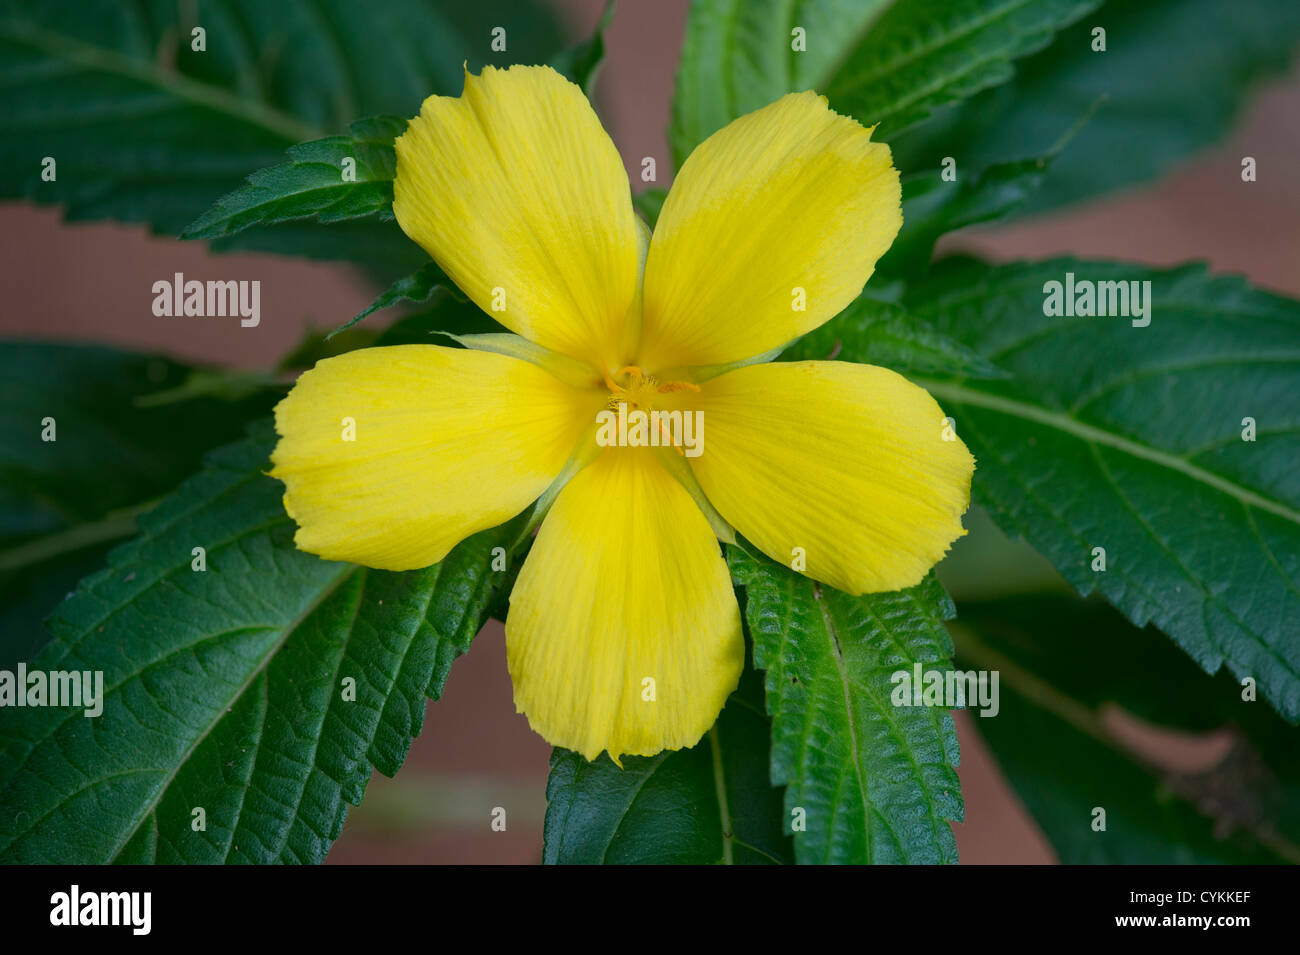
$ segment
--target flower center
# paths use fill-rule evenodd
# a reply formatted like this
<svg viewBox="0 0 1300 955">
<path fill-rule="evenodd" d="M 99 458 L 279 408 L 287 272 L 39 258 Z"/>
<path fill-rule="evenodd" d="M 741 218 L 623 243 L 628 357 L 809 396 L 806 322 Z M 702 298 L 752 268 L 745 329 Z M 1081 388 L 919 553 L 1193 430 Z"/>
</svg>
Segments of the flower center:
<svg viewBox="0 0 1300 955">
<path fill-rule="evenodd" d="M 606 372 L 603 380 L 611 393 L 607 402 L 609 409 L 616 410 L 620 404 L 628 404 L 633 408 L 645 411 L 651 411 L 659 394 L 683 391 L 700 391 L 699 385 L 684 381 L 673 381 L 661 382 L 653 376 L 645 374 L 642 369 L 636 366 L 625 366 L 614 373 Z"/>
<path fill-rule="evenodd" d="M 631 410 L 637 410 L 650 414 L 659 395 L 668 393 L 684 391 L 700 391 L 699 385 L 684 381 L 660 381 L 653 376 L 645 374 L 640 367 L 628 365 L 611 374 L 608 370 L 604 376 L 604 381 L 610 392 L 607 402 L 607 408 L 617 411 L 621 405 L 626 405 Z M 661 431 L 679 454 L 684 454 L 683 448 L 671 435 L 659 418 Z"/>
</svg>

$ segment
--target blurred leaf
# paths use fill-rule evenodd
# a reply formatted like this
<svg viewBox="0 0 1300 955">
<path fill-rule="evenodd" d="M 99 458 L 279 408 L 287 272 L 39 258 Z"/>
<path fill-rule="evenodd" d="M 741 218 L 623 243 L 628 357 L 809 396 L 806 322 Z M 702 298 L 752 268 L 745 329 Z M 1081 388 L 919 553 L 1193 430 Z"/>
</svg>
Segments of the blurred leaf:
<svg viewBox="0 0 1300 955">
<path fill-rule="evenodd" d="M 250 391 L 231 401 L 209 394 L 182 401 L 151 405 L 149 398 L 185 386 L 197 370 L 158 356 L 139 355 L 107 348 L 30 342 L 6 342 L 0 349 L 0 548 L 37 536 L 66 530 L 165 493 L 197 469 L 205 452 L 240 435 L 247 421 L 267 414 L 276 396 L 273 392 Z M 54 418 L 54 441 L 42 441 L 45 418 Z"/>
<path fill-rule="evenodd" d="M 957 862 L 956 844 L 949 823 L 964 816 L 956 768 L 960 756 L 951 713 L 939 708 L 894 706 L 892 674 L 922 663 L 928 671 L 949 671 L 952 646 L 942 621 L 953 615 L 952 603 L 932 576 L 911 590 L 853 597 L 817 583 L 740 546 L 727 547 L 734 580 L 746 590 L 745 616 L 753 642 L 754 667 L 766 671 L 766 708 L 772 718 L 771 780 L 786 787 L 786 821 L 802 808 L 806 816 L 806 831 L 794 831 L 795 853 L 799 863 L 926 863 Z"/>
<path fill-rule="evenodd" d="M 335 329 L 328 337 L 332 337 L 351 328 L 373 313 L 404 301 L 420 303 L 426 302 L 437 290 L 442 289 L 447 293 L 463 300 L 461 293 L 435 262 L 429 261 L 417 271 L 398 280 L 381 294 L 372 304 L 344 324 Z"/>
<path fill-rule="evenodd" d="M 478 73 L 485 64 L 503 67 L 511 63 L 532 64 L 548 62 L 558 51 L 575 42 L 574 38 L 561 29 L 561 23 L 556 14 L 556 5 L 550 0 L 510 0 L 508 6 L 497 3 L 469 3 L 452 0 L 439 0 L 440 14 L 455 27 L 459 35 L 466 38 L 466 58 L 469 71 Z M 499 27 L 508 31 L 507 51 L 492 50 L 493 31 Z M 454 65 L 459 68 L 461 60 Z"/>
<path fill-rule="evenodd" d="M 1250 707 L 1240 700 L 1240 687 L 1227 677 L 1210 678 L 1189 658 L 1175 650 L 1155 626 L 1135 627 L 1116 609 L 1098 597 L 1080 599 L 1070 594 L 1029 594 L 960 603 L 956 632 L 971 631 L 962 645 L 975 648 L 975 638 L 986 650 L 995 651 L 1081 706 L 1097 712 L 1112 704 L 1149 723 L 1194 734 L 1219 728 Z M 1277 722 L 1277 717 L 1266 707 L 1256 707 Z M 975 721 L 993 726 L 992 717 Z"/>
<path fill-rule="evenodd" d="M 16 664 L 34 659 L 50 639 L 43 622 L 54 606 L 73 592 L 82 578 L 101 568 L 112 545 L 135 533 L 135 516 L 134 511 L 117 519 L 98 522 L 95 528 L 103 533 L 84 535 L 81 540 L 66 541 L 37 560 L 26 559 L 16 566 L 0 571 L 0 669 L 16 672 Z"/>
<path fill-rule="evenodd" d="M 1100 0 L 950 0 L 940 5 L 921 0 L 864 0 L 810 0 L 793 6 L 777 0 L 697 0 L 692 5 L 677 78 L 670 137 L 677 168 L 700 142 L 735 118 L 774 101 L 788 92 L 812 89 L 827 96 L 832 108 L 867 125 L 881 124 L 875 139 L 888 139 L 941 105 L 966 98 L 984 88 L 1006 82 L 1013 75 L 1012 61 L 1045 46 L 1055 32 L 1095 7 Z M 805 30 L 806 51 L 795 50 L 795 29 Z"/>
<path fill-rule="evenodd" d="M 0 857 L 9 862 L 319 862 L 341 830 L 347 803 L 357 804 L 374 767 L 389 775 L 397 771 L 422 723 L 425 697 L 440 695 L 452 659 L 464 652 L 477 631 L 499 575 L 490 570 L 492 546 L 509 546 L 519 528 L 505 526 L 470 537 L 434 568 L 392 574 L 321 560 L 293 548 L 294 525 L 281 504 L 282 485 L 263 473 L 275 437 L 266 422 L 248 439 L 211 455 L 206 469 L 141 520 L 142 536 L 112 552 L 107 569 L 87 579 L 50 619 L 55 638 L 32 665 L 34 669 L 103 671 L 103 715 L 88 719 L 79 708 L 31 707 L 13 711 L 0 731 Z M 206 547 L 206 570 L 196 573 L 191 562 L 194 546 Z M 206 811 L 206 832 L 191 828 L 195 806 Z M 355 701 L 347 694 L 347 680 L 355 681 Z"/>
<path fill-rule="evenodd" d="M 1300 734 L 1260 703 L 1241 700 L 1241 688 L 1228 679 L 1210 679 L 1152 628 L 1139 631 L 1106 605 L 1060 597 L 1025 597 L 961 606 L 961 623 L 955 626 L 960 663 L 1000 672 L 1000 710 L 996 716 L 971 720 L 988 741 L 1009 779 L 1066 864 L 1300 863 L 1300 768 L 1293 757 Z M 1125 743 L 1103 716 L 1106 707 L 1116 705 L 1156 725 L 1187 731 L 1233 725 L 1236 741 L 1221 762 L 1201 772 L 1178 771 L 1157 765 Z M 1097 806 L 1106 810 L 1106 831 L 1091 828 Z"/>
<path fill-rule="evenodd" d="M 499 332 L 502 328 L 472 303 L 454 298 L 448 293 L 435 290 L 429 307 L 400 319 L 382 330 L 371 325 L 355 326 L 342 330 L 309 329 L 291 351 L 280 360 L 279 370 L 303 370 L 313 367 L 317 362 L 358 348 L 404 344 L 436 344 L 445 347 L 462 347 L 439 332 L 461 335 Z"/>
<path fill-rule="evenodd" d="M 312 368 L 318 361 L 374 344 L 381 333 L 374 328 L 351 328 L 337 333 L 318 328 L 309 328 L 304 331 L 298 342 L 276 365 L 280 371 L 298 371 Z"/>
<path fill-rule="evenodd" d="M 193 368 L 157 356 L 137 355 L 107 348 L 11 341 L 0 347 L 0 669 L 11 669 L 20 660 L 30 660 L 49 639 L 42 622 L 52 606 L 74 589 L 79 579 L 101 566 L 109 545 L 132 535 L 141 509 L 199 468 L 204 452 L 241 435 L 245 422 L 268 413 L 277 395 L 262 384 L 232 392 L 217 387 L 195 388 L 197 382 L 222 377 L 213 369 Z M 53 418 L 55 441 L 42 441 L 45 418 Z"/>
<path fill-rule="evenodd" d="M 137 408 L 150 408 L 185 402 L 199 398 L 215 398 L 227 403 L 237 402 L 263 394 L 269 389 L 281 388 L 282 384 L 274 374 L 257 371 L 243 371 L 232 369 L 195 368 L 190 371 L 183 382 L 175 387 L 139 396 L 134 403 Z"/>
<path fill-rule="evenodd" d="M 616 0 L 607 0 L 592 36 L 557 53 L 550 61 L 551 66 L 577 84 L 589 98 L 599 69 L 605 54 L 604 36 L 610 25 L 615 12 Z"/>
<path fill-rule="evenodd" d="M 1234 676 L 1257 678 L 1262 694 L 1291 722 L 1300 721 L 1300 643 L 1290 622 L 1300 616 L 1300 447 L 1300 304 L 1250 287 L 1236 277 L 1211 277 L 1199 265 L 1164 271 L 1129 265 L 1068 260 L 991 267 L 969 261 L 947 260 L 905 298 L 904 306 L 1010 373 L 1010 379 L 980 381 L 919 381 L 938 398 L 977 460 L 973 497 L 1007 533 L 1026 537 L 1080 593 L 1101 592 L 1136 624 L 1155 623 L 1211 674 L 1226 664 Z M 1150 282 L 1148 327 L 1134 327 L 1129 317 L 1049 317 L 1044 314 L 1048 282 L 1066 283 L 1068 272 L 1087 282 Z M 1256 421 L 1257 440 L 1242 440 L 1247 417 Z M 1093 569 L 1095 547 L 1105 548 L 1105 571 Z"/>
<path fill-rule="evenodd" d="M 259 224 L 221 238 L 210 240 L 210 248 L 218 253 L 234 250 L 303 257 L 316 260 L 346 261 L 360 266 L 377 286 L 393 281 L 397 276 L 419 268 L 428 260 L 427 254 L 404 234 L 394 221 L 370 217 L 336 222 L 323 225 L 310 219 L 292 220 L 269 225 Z"/>
<path fill-rule="evenodd" d="M 767 775 L 769 723 L 763 711 L 761 679 L 747 668 L 736 692 L 730 697 L 714 729 L 690 750 L 666 751 L 652 757 L 624 757 L 622 770 L 605 753 L 591 763 L 578 754 L 557 748 L 552 756 L 545 831 L 545 862 L 549 864 L 710 864 L 714 863 L 763 864 L 793 862 L 789 829 L 784 827 L 780 793 L 769 785 Z"/>
<path fill-rule="evenodd" d="M 904 224 L 895 241 L 877 266 L 877 282 L 896 275 L 909 275 L 926 271 L 939 238 L 945 234 L 972 225 L 1000 220 L 1024 204 L 1044 179 L 1053 156 L 998 164 L 975 176 L 958 175 L 955 181 L 944 180 L 940 170 L 905 177 L 902 183 Z"/>
<path fill-rule="evenodd" d="M 651 188 L 633 196 L 633 205 L 648 225 L 653 229 L 667 197 L 667 190 L 656 188 Z"/>
<path fill-rule="evenodd" d="M 766 105 L 788 92 L 812 88 L 822 93 L 839 60 L 849 55 L 891 0 L 813 0 L 796 7 L 770 0 L 695 0 L 691 4 L 676 79 L 669 138 L 678 170 L 690 152 L 711 134 L 739 116 Z M 798 25 L 807 32 L 807 52 L 792 52 L 792 29 Z"/>
<path fill-rule="evenodd" d="M 936 330 L 933 326 L 898 306 L 859 296 L 840 315 L 799 339 L 781 354 L 781 360 L 838 360 L 880 365 L 905 374 L 940 374 L 982 378 L 1005 377 L 1005 373 L 970 348 Z"/>
<path fill-rule="evenodd" d="M 467 335 L 500 332 L 503 328 L 473 303 L 453 297 L 449 294 L 436 293 L 435 306 L 406 317 L 394 323 L 378 336 L 375 345 L 386 345 L 430 343 L 448 347 L 462 347 L 441 333 L 456 335 Z"/>
<path fill-rule="evenodd" d="M 1023 539 L 1011 539 L 999 528 L 982 508 L 973 504 L 962 517 L 962 524 L 968 533 L 953 543 L 949 551 L 936 567 L 936 576 L 959 608 L 967 601 L 979 601 L 1021 594 L 1063 593 L 1073 595 L 1074 591 L 1050 562 Z"/>
<path fill-rule="evenodd" d="M 1108 0 L 1097 12 L 1063 33 L 1047 48 L 1019 64 L 1015 77 L 1005 85 L 985 92 L 962 106 L 945 110 L 893 142 L 900 168 L 938 168 L 942 156 L 953 156 L 965 170 L 977 170 L 993 164 L 1041 155 L 1098 98 L 1105 97 L 1093 118 L 1057 160 L 1043 184 L 1017 213 L 1035 212 L 1156 177 L 1189 154 L 1224 138 L 1250 95 L 1266 80 L 1286 72 L 1300 35 L 1300 5 L 1290 0 Z M 1093 27 L 1106 29 L 1106 52 L 1091 51 Z"/>
</svg>

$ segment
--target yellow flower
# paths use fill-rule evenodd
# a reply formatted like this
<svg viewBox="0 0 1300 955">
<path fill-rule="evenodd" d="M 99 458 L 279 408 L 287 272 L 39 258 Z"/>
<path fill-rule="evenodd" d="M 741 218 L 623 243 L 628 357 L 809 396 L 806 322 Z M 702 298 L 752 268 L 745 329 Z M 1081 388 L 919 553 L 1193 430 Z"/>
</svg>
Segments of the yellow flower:
<svg viewBox="0 0 1300 955">
<path fill-rule="evenodd" d="M 510 598 L 506 645 L 517 707 L 547 741 L 587 756 L 653 753 L 694 745 L 712 725 L 743 669 L 741 617 L 717 539 L 735 528 L 770 557 L 853 595 L 916 585 L 960 534 L 974 462 L 960 441 L 943 440 L 942 411 L 925 391 L 880 367 L 829 361 L 758 363 L 834 316 L 856 297 L 901 226 L 899 179 L 888 148 L 813 92 L 793 94 L 731 123 L 701 145 L 679 171 L 652 236 L 634 212 L 621 158 L 580 89 L 547 67 L 487 68 L 457 98 L 431 96 L 396 144 L 395 218 L 472 301 L 515 334 L 480 336 L 467 349 L 417 345 L 359 350 L 318 363 L 275 410 L 279 442 L 272 459 L 302 549 L 326 558 L 397 571 L 432 565 L 469 534 L 503 523 L 543 496 L 549 507 Z M 663 447 L 599 447 L 594 439 L 597 414 L 621 404 L 641 409 L 700 411 L 705 428 L 698 458 Z M 354 440 L 342 440 L 342 419 L 355 421 Z"/>
</svg>

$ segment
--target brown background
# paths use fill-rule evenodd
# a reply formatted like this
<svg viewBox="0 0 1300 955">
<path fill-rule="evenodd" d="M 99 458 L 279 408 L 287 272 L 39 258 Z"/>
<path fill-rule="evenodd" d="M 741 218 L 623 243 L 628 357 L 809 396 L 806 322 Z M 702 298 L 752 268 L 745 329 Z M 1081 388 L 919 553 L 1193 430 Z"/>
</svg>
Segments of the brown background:
<svg viewBox="0 0 1300 955">
<path fill-rule="evenodd" d="M 203 245 L 150 237 L 143 228 L 108 225 L 63 225 L 56 210 L 13 204 L 0 207 L 0 274 L 0 335 L 103 342 L 249 368 L 268 367 L 296 342 L 307 325 L 332 327 L 367 305 L 376 291 L 344 268 L 265 256 L 212 256 Z M 1064 253 L 1165 265 L 1200 258 L 1218 270 L 1241 272 L 1258 284 L 1300 297 L 1300 122 L 1300 75 L 1295 74 L 1260 95 L 1224 144 L 1195 158 L 1162 182 L 1024 224 L 969 232 L 945 243 L 997 259 L 1038 258 Z M 513 710 L 501 626 L 493 622 L 477 639 L 471 652 L 456 664 L 444 700 L 428 707 L 425 729 L 397 780 L 375 777 L 363 808 L 353 811 L 331 862 L 538 862 L 549 748 Z M 687 0 L 623 2 L 607 39 L 607 57 L 597 88 L 605 122 L 631 169 L 639 170 L 640 156 L 656 156 L 660 171 L 670 167 L 664 134 Z M 962 860 L 967 863 L 1054 861 L 1052 851 L 1006 784 L 963 712 L 958 719 L 968 823 L 955 827 Z M 152 283 L 179 270 L 197 278 L 261 279 L 263 320 L 258 328 L 242 329 L 235 323 L 178 322 L 151 315 Z M 604 0 L 554 0 L 576 37 L 591 30 Z M 1188 767 L 1212 758 L 1219 747 L 1162 740 L 1158 757 Z M 489 815 L 495 805 L 508 809 L 507 832 L 490 832 Z M 1240 158 L 1257 157 L 1259 182 L 1240 181 Z"/>
</svg>

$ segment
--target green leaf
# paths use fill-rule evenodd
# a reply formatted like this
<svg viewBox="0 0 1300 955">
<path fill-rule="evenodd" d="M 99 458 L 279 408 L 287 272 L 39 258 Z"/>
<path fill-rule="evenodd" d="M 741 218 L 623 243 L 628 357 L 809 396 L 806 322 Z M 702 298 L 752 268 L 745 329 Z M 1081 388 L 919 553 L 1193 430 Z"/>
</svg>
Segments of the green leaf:
<svg viewBox="0 0 1300 955">
<path fill-rule="evenodd" d="M 371 217 L 324 224 L 309 219 L 295 220 L 269 225 L 255 225 L 237 233 L 210 241 L 210 248 L 218 253 L 234 250 L 302 257 L 319 260 L 344 261 L 361 266 L 376 284 L 391 282 L 399 275 L 418 269 L 428 260 L 428 255 L 405 235 L 395 221 Z"/>
<path fill-rule="evenodd" d="M 604 36 L 612 21 L 616 6 L 616 0 L 607 1 L 592 36 L 559 52 L 550 61 L 551 66 L 574 82 L 590 97 L 597 73 L 605 55 Z"/>
<path fill-rule="evenodd" d="M 676 166 L 679 170 L 689 153 L 707 137 L 737 117 L 762 107 L 790 91 L 812 88 L 822 92 L 839 59 L 850 53 L 891 0 L 817 0 L 792 5 L 770 0 L 696 0 L 691 4 L 676 79 L 669 136 Z M 791 31 L 799 25 L 808 33 L 807 52 L 793 53 Z"/>
<path fill-rule="evenodd" d="M 41 623 L 51 607 L 73 589 L 80 578 L 101 566 L 108 546 L 135 533 L 137 516 L 147 504 L 199 468 L 204 452 L 241 435 L 245 421 L 267 415 L 277 393 L 261 386 L 235 394 L 185 393 L 186 388 L 214 371 L 188 367 L 157 356 L 136 355 L 107 348 L 10 341 L 0 351 L 0 668 L 12 670 L 17 661 L 34 657 L 47 638 Z M 53 419 L 53 441 L 43 441 L 47 418 Z M 173 395 L 165 405 L 157 399 Z"/>
<path fill-rule="evenodd" d="M 1164 271 L 1119 264 L 1060 260 L 998 267 L 953 261 L 906 297 L 903 305 L 1012 374 L 999 381 L 920 381 L 936 396 L 977 459 L 973 496 L 1007 533 L 1023 536 L 1081 593 L 1101 592 L 1139 626 L 1153 621 L 1211 674 L 1224 665 L 1237 677 L 1255 677 L 1264 694 L 1290 722 L 1300 721 L 1300 643 L 1290 622 L 1300 614 L 1300 474 L 1292 467 L 1300 452 L 1300 304 L 1252 288 L 1236 277 L 1212 277 L 1199 265 Z M 1069 272 L 1080 281 L 1150 282 L 1148 327 L 1134 327 L 1129 317 L 1045 317 L 1045 282 L 1065 283 Z M 1246 417 L 1256 421 L 1257 440 L 1242 440 Z M 1105 548 L 1105 571 L 1093 569 L 1096 547 Z"/>
<path fill-rule="evenodd" d="M 1095 7 L 1100 0 L 951 0 L 940 5 L 918 0 L 851 2 L 847 0 L 807 0 L 794 4 L 768 0 L 697 0 L 691 8 L 677 79 L 670 136 L 677 168 L 701 141 L 733 119 L 773 101 L 788 92 L 812 89 L 828 96 L 831 107 L 868 125 L 882 124 L 876 138 L 888 138 L 942 106 L 1008 80 L 1014 72 L 1011 63 L 1048 43 L 1053 33 Z M 805 30 L 806 51 L 794 51 L 792 30 Z"/>
<path fill-rule="evenodd" d="M 795 851 L 799 863 L 935 863 L 956 861 L 956 843 L 948 820 L 961 820 L 964 811 L 956 768 L 960 756 L 951 713 L 937 708 L 892 705 L 892 674 L 922 664 L 927 671 L 949 671 L 952 647 L 943 622 L 954 613 L 951 602 L 933 576 L 909 591 L 853 597 L 819 584 L 736 545 L 727 549 L 734 579 L 746 590 L 745 616 L 753 641 L 754 667 L 766 671 L 766 704 L 772 719 L 771 780 L 786 787 L 786 819 L 795 820 L 803 809 L 807 831 L 795 831 Z"/>
<path fill-rule="evenodd" d="M 955 156 L 965 169 L 973 171 L 998 162 L 1040 155 L 1092 104 L 1104 96 L 1095 115 L 1058 159 L 1049 177 L 1019 212 L 1035 212 L 1156 177 L 1193 152 L 1224 138 L 1249 98 L 1266 79 L 1285 74 L 1300 36 L 1300 6 L 1288 0 L 1242 0 L 1228 4 L 1213 0 L 1108 0 L 1097 13 L 1060 34 L 1051 46 L 1019 64 L 1015 77 L 1008 84 L 985 92 L 957 109 L 947 109 L 894 142 L 899 168 L 937 167 L 942 156 Z M 1093 52 L 1091 30 L 1099 26 L 1106 30 L 1107 51 Z"/>
<path fill-rule="evenodd" d="M 694 747 L 647 757 L 625 757 L 621 769 L 604 754 L 592 763 L 572 751 L 557 749 L 552 756 L 545 827 L 545 863 L 550 864 L 710 864 L 714 863 L 763 864 L 793 862 L 789 829 L 784 827 L 780 794 L 767 781 L 769 723 L 763 711 L 761 679 L 747 668 L 738 689 L 729 699 L 714 728 Z"/>
<path fill-rule="evenodd" d="M 435 262 L 429 261 L 417 271 L 398 280 L 386 290 L 368 307 L 330 333 L 331 337 L 351 328 L 373 313 L 403 301 L 424 303 L 440 288 L 463 301 L 461 293 Z"/>
<path fill-rule="evenodd" d="M 366 216 L 391 215 L 396 160 L 393 143 L 406 127 L 406 120 L 390 117 L 377 117 L 352 123 L 349 134 L 290 146 L 287 162 L 251 174 L 246 185 L 217 201 L 212 207 L 180 234 L 183 239 L 210 239 L 229 235 L 254 225 L 272 225 L 308 217 L 326 224 Z M 345 167 L 351 159 L 349 174 L 355 178 L 345 178 Z"/>
<path fill-rule="evenodd" d="M 438 344 L 445 347 L 462 347 L 441 332 L 457 336 L 497 332 L 502 328 L 474 304 L 447 294 L 439 297 L 426 309 L 400 319 L 381 331 L 370 325 L 328 332 L 318 329 L 307 330 L 299 342 L 278 364 L 278 370 L 298 370 L 311 368 L 320 361 L 358 348 L 408 344 Z"/>
<path fill-rule="evenodd" d="M 961 606 L 961 622 L 953 627 L 961 663 L 999 672 L 999 714 L 974 720 L 1016 791 L 1043 828 L 1064 864 L 1294 863 L 1300 860 L 1300 769 L 1293 758 L 1298 734 L 1260 703 L 1242 701 L 1242 688 L 1228 679 L 1210 679 L 1152 628 L 1138 630 L 1105 604 L 1053 596 L 1015 598 Z M 1218 763 L 1200 771 L 1177 770 L 1157 762 L 1116 729 L 1115 706 L 1162 728 L 1202 732 L 1226 727 L 1233 744 Z M 1106 831 L 1091 827 L 1097 806 L 1106 810 Z"/>
<path fill-rule="evenodd" d="M 975 378 L 1005 377 L 1005 373 L 967 346 L 937 331 L 934 327 L 898 306 L 860 296 L 840 315 L 799 339 L 780 355 L 782 360 L 841 360 L 880 365 L 905 374 L 958 374 Z"/>
<path fill-rule="evenodd" d="M 90 525 L 93 530 L 81 539 L 70 541 L 57 535 L 42 540 L 54 540 L 56 546 L 33 560 L 30 554 L 15 566 L 0 570 L 0 669 L 14 673 L 19 662 L 32 660 L 50 638 L 42 625 L 51 608 L 74 590 L 82 578 L 102 568 L 107 554 L 115 543 L 135 533 L 135 515 L 131 512 L 113 520 Z"/>
<path fill-rule="evenodd" d="M 903 228 L 877 267 L 876 282 L 895 276 L 908 276 L 927 271 L 937 240 L 945 234 L 968 226 L 995 221 L 1008 215 L 1025 203 L 1043 180 L 1053 156 L 998 164 L 975 176 L 959 176 L 956 181 L 943 180 L 940 170 L 905 177 L 902 182 L 903 208 Z"/>
<path fill-rule="evenodd" d="M 248 439 L 211 455 L 207 468 L 141 521 L 142 536 L 113 552 L 107 569 L 87 579 L 49 620 L 55 637 L 31 668 L 103 672 L 103 715 L 88 719 L 80 709 L 42 707 L 13 710 L 0 733 L 0 858 L 10 862 L 319 862 L 341 830 L 347 804 L 359 802 L 373 767 L 394 774 L 421 724 L 426 696 L 438 697 L 452 660 L 469 646 L 500 575 L 490 571 L 491 547 L 509 546 L 519 530 L 506 526 L 471 537 L 434 568 L 391 574 L 317 559 L 292 547 L 293 523 L 283 512 L 281 485 L 263 473 L 274 437 L 266 423 Z M 192 548 L 206 547 L 206 571 L 194 571 Z M 206 813 L 206 832 L 192 828 L 195 807 Z M 355 680 L 355 701 L 346 695 L 346 680 Z"/>
<path fill-rule="evenodd" d="M 633 205 L 648 225 L 653 229 L 667 197 L 667 189 L 651 188 L 633 196 Z"/>
<path fill-rule="evenodd" d="M 163 494 L 197 469 L 205 451 L 240 436 L 247 420 L 267 414 L 275 396 L 273 392 L 255 392 L 230 401 L 207 395 L 168 404 L 150 404 L 151 397 L 183 386 L 196 370 L 161 357 L 134 354 L 107 348 L 28 342 L 7 342 L 0 352 L 0 547 L 10 547 L 39 535 L 62 532 Z M 46 418 L 54 419 L 53 441 L 42 440 Z M 0 551 L 0 569 L 6 568 L 6 552 Z"/>
<path fill-rule="evenodd" d="M 426 0 L 390 0 L 379 6 L 344 0 L 205 0 L 200 4 L 161 2 L 86 4 L 77 0 L 49 0 L 39 3 L 7 2 L 0 13 L 0 81 L 7 91 L 0 104 L 0 197 L 63 204 L 70 220 L 107 219 L 148 223 L 154 231 L 175 235 L 222 196 L 239 188 L 248 172 L 279 163 L 288 146 L 338 133 L 359 117 L 378 115 L 411 116 L 430 93 L 459 94 L 464 62 L 479 64 L 490 55 L 489 11 L 449 9 L 446 15 Z M 372 250 L 363 242 L 345 242 L 320 225 L 301 222 L 281 236 L 282 227 L 254 230 L 221 240 L 222 245 L 293 252 L 306 231 L 316 232 L 312 253 L 371 262 Z M 539 63 L 554 49 L 555 31 L 525 3 L 512 22 L 507 59 Z M 354 223 L 346 231 L 354 240 L 369 234 L 384 243 L 394 242 L 394 224 Z M 44 156 L 57 161 L 56 181 L 42 180 Z M 192 28 L 206 30 L 204 51 L 192 50 Z"/>
<path fill-rule="evenodd" d="M 425 343 L 432 343 L 447 347 L 462 347 L 447 335 L 462 336 L 499 332 L 502 327 L 471 302 L 460 300 L 448 295 L 438 300 L 433 308 L 401 319 L 380 333 L 374 344 L 380 346 Z"/>
</svg>

